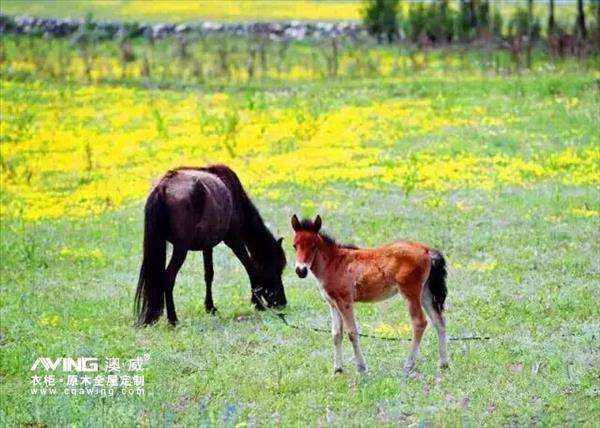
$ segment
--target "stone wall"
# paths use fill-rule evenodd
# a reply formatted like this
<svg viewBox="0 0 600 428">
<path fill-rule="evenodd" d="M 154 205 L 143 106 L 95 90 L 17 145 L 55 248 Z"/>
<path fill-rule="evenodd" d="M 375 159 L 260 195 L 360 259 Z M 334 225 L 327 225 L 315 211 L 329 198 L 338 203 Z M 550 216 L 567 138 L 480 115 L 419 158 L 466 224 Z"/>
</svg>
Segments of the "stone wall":
<svg viewBox="0 0 600 428">
<path fill-rule="evenodd" d="M 206 35 L 263 35 L 273 39 L 302 40 L 308 38 L 355 37 L 366 37 L 366 33 L 360 23 L 354 22 L 302 22 L 298 21 L 284 22 L 248 22 L 232 23 L 200 22 L 181 24 L 147 23 L 128 24 L 124 22 L 99 20 L 90 22 L 90 27 L 103 39 L 112 39 L 120 36 L 126 31 L 131 31 L 133 37 L 159 38 L 181 34 Z M 0 15 L 0 34 L 28 34 L 49 37 L 67 37 L 77 32 L 84 24 L 84 19 L 62 18 L 49 18 L 26 16 L 14 16 Z"/>
</svg>

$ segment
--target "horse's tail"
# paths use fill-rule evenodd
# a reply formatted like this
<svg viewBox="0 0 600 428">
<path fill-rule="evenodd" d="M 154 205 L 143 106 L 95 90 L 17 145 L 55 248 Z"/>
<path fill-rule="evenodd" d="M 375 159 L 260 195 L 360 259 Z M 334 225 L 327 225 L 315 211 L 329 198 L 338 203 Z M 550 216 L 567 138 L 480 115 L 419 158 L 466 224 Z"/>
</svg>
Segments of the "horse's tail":
<svg viewBox="0 0 600 428">
<path fill-rule="evenodd" d="M 143 252 L 143 259 L 141 267 L 135 296 L 134 309 L 139 324 L 150 324 L 158 320 L 162 314 L 164 307 L 164 295 L 167 225 L 168 221 L 167 208 L 164 202 L 160 184 L 153 189 L 148 198 L 145 207 L 145 218 Z"/>
<path fill-rule="evenodd" d="M 446 275 L 447 277 L 446 262 L 442 254 L 436 250 L 431 250 L 430 253 L 431 267 L 429 277 L 427 281 L 427 285 L 431 293 L 431 296 L 434 309 L 440 314 L 444 311 L 444 303 L 447 296 Z"/>
</svg>

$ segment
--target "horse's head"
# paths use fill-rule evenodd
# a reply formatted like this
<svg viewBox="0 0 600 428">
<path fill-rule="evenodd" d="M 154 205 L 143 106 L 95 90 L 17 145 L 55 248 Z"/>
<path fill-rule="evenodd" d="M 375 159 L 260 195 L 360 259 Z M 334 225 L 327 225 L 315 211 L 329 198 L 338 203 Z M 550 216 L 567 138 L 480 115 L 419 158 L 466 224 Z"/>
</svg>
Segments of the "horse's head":
<svg viewBox="0 0 600 428">
<path fill-rule="evenodd" d="M 296 215 L 292 216 L 291 223 L 295 233 L 294 241 L 293 245 L 296 253 L 295 268 L 297 275 L 301 278 L 305 278 L 314 261 L 319 242 L 319 233 L 321 226 L 321 218 L 318 214 L 314 221 L 308 220 L 299 221 Z"/>
<path fill-rule="evenodd" d="M 253 301 L 258 305 L 263 304 L 257 300 L 264 301 L 268 307 L 281 307 L 287 304 L 282 278 L 283 271 L 286 265 L 286 258 L 282 246 L 283 237 L 274 241 L 259 259 L 254 260 L 258 270 L 258 274 L 259 286 L 253 290 L 254 295 Z"/>
</svg>

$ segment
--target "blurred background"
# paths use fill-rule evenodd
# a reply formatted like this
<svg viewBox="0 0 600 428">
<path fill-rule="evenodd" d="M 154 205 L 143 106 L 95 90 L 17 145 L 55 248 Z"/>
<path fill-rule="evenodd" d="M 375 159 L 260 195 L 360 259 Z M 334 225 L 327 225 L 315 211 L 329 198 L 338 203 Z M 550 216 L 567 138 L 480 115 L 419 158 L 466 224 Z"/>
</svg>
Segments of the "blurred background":
<svg viewBox="0 0 600 428">
<path fill-rule="evenodd" d="M 3 35 L 0 50 L 0 72 L 13 76 L 35 76 L 92 81 L 139 80 L 172 85 L 200 83 L 337 78 L 370 78 L 396 76 L 415 72 L 437 74 L 458 72 L 511 73 L 541 64 L 573 61 L 590 66 L 598 66 L 600 1 L 568 0 L 520 1 L 467 0 L 400 1 L 396 0 L 332 1 L 177 1 L 100 0 L 96 1 L 26 1 L 6 0 L 1 3 L 0 31 Z"/>
</svg>

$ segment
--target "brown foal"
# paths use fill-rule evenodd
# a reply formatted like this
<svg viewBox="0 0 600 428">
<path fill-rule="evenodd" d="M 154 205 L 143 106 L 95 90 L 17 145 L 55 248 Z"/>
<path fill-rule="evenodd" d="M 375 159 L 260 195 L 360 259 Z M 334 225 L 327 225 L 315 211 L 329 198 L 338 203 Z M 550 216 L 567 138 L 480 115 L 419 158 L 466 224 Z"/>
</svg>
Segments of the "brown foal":
<svg viewBox="0 0 600 428">
<path fill-rule="evenodd" d="M 320 292 L 330 306 L 334 349 L 334 373 L 342 372 L 342 348 L 343 326 L 347 329 L 353 348 L 358 371 L 366 372 L 366 364 L 359 345 L 358 328 L 353 309 L 353 302 L 374 302 L 386 299 L 400 292 L 407 300 L 412 323 L 413 335 L 409 354 L 403 369 L 408 374 L 414 367 L 417 353 L 427 322 L 423 308 L 437 330 L 439 342 L 440 368 L 448 367 L 447 342 L 443 312 L 447 290 L 445 281 L 446 275 L 445 260 L 440 252 L 420 243 L 408 241 L 400 241 L 374 249 L 363 249 L 338 244 L 331 238 L 320 231 L 322 219 L 318 215 L 314 221 L 304 219 L 300 222 L 295 214 L 290 221 L 295 232 L 294 247 L 296 254 L 296 273 L 301 278 L 306 278 L 309 269 L 318 280 Z"/>
</svg>

